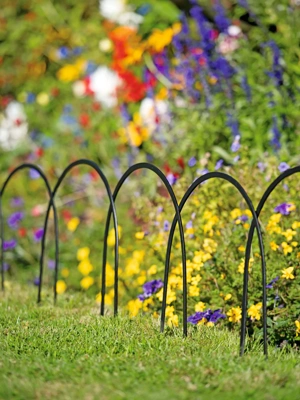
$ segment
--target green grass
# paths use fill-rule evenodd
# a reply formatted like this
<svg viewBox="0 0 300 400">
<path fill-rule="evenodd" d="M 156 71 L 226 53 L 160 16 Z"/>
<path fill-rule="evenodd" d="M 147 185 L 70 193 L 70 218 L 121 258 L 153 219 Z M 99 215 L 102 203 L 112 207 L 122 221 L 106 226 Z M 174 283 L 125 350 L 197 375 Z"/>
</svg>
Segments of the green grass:
<svg viewBox="0 0 300 400">
<path fill-rule="evenodd" d="M 115 318 L 108 316 L 101 319 L 98 315 L 98 307 L 84 295 L 70 295 L 60 296 L 59 303 L 55 308 L 48 297 L 40 307 L 35 304 L 36 292 L 24 291 L 20 288 L 16 288 L 16 295 L 12 293 L 0 294 L 0 399 L 95 399 L 99 400 L 112 399 L 202 399 L 266 399 L 299 399 L 300 375 L 300 355 L 290 350 L 284 352 L 271 348 L 269 359 L 265 360 L 261 353 L 261 349 L 257 346 L 243 358 L 238 357 L 238 335 L 216 328 L 206 328 L 190 329 L 189 338 L 182 338 L 181 329 L 170 330 L 160 335 L 158 321 L 145 317 L 133 319 L 123 316 Z"/>
</svg>

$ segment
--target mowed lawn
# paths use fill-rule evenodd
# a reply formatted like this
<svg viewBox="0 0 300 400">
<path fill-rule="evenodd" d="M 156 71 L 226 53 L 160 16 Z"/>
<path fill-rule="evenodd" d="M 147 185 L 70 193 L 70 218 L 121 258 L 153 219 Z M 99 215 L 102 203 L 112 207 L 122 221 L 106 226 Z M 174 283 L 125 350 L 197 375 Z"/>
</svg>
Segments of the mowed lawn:
<svg viewBox="0 0 300 400">
<path fill-rule="evenodd" d="M 167 330 L 165 334 L 159 334 L 159 322 L 148 316 L 132 319 L 125 316 L 113 317 L 98 317 L 98 306 L 85 294 L 66 294 L 59 297 L 57 306 L 51 305 L 50 294 L 39 307 L 35 302 L 35 291 L 17 287 L 4 295 L 0 292 L 0 399 L 9 399 L 143 399 L 263 399 L 267 400 L 278 399 L 300 399 L 300 355 L 295 352 L 271 348 L 269 359 L 265 360 L 258 345 L 241 359 L 238 354 L 238 335 L 219 328 L 191 327 L 188 338 L 183 339 L 181 329 Z"/>
</svg>

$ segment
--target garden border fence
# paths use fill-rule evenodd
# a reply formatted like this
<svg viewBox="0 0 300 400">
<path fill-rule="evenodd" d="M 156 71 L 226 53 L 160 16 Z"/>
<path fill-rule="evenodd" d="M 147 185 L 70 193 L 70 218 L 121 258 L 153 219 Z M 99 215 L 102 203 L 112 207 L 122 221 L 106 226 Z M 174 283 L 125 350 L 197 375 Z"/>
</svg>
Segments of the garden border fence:
<svg viewBox="0 0 300 400">
<path fill-rule="evenodd" d="M 188 189 L 179 203 L 178 203 L 173 189 L 164 173 L 157 167 L 149 163 L 139 163 L 132 166 L 125 172 L 118 182 L 112 193 L 106 176 L 95 162 L 87 159 L 80 159 L 68 165 L 62 173 L 52 191 L 47 177 L 39 167 L 30 163 L 24 163 L 14 169 L 9 175 L 3 184 L 0 193 L 0 209 L 1 269 L 1 286 L 3 292 L 5 287 L 4 248 L 4 227 L 2 201 L 5 190 L 12 177 L 19 171 L 25 169 L 34 169 L 44 181 L 49 197 L 49 201 L 45 217 L 43 234 L 41 242 L 41 249 L 39 265 L 38 303 L 41 302 L 41 294 L 43 279 L 43 272 L 46 236 L 51 209 L 53 209 L 55 240 L 55 260 L 53 292 L 54 290 L 54 304 L 57 298 L 56 286 L 58 278 L 59 260 L 59 235 L 57 211 L 54 200 L 57 192 L 64 179 L 73 168 L 80 165 L 86 165 L 96 171 L 104 184 L 109 202 L 109 208 L 106 219 L 103 248 L 101 295 L 100 315 L 104 315 L 105 307 L 107 243 L 110 224 L 112 215 L 115 235 L 114 251 L 115 255 L 114 270 L 114 315 L 118 314 L 118 277 L 119 255 L 118 221 L 115 203 L 119 192 L 127 178 L 134 172 L 138 170 L 150 170 L 158 176 L 170 195 L 175 211 L 174 218 L 170 229 L 166 253 L 163 286 L 163 296 L 161 316 L 160 331 L 164 331 L 166 314 L 168 281 L 172 244 L 177 223 L 179 228 L 182 258 L 183 306 L 183 335 L 187 337 L 187 282 L 185 241 L 181 213 L 187 201 L 197 187 L 207 180 L 214 179 L 224 180 L 232 184 L 238 191 L 246 202 L 251 212 L 253 217 L 249 232 L 246 246 L 243 281 L 242 310 L 242 315 L 240 335 L 240 355 L 244 355 L 245 347 L 247 314 L 249 270 L 248 268 L 254 232 L 256 229 L 260 249 L 262 278 L 262 295 L 263 341 L 264 355 L 268 355 L 267 319 L 266 266 L 262 234 L 258 218 L 268 198 L 275 188 L 286 178 L 300 172 L 300 166 L 289 169 L 284 172 L 271 183 L 263 195 L 255 211 L 250 198 L 245 190 L 239 182 L 231 176 L 222 172 L 209 172 L 196 179 Z"/>
</svg>

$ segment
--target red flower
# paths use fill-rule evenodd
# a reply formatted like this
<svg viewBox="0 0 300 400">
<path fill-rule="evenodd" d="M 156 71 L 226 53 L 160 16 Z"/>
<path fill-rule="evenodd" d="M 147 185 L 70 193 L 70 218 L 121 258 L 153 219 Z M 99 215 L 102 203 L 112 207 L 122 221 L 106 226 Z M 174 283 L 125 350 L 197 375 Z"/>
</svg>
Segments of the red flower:
<svg viewBox="0 0 300 400">
<path fill-rule="evenodd" d="M 79 116 L 79 122 L 82 127 L 85 128 L 89 127 L 90 123 L 90 118 L 88 114 L 84 113 Z"/>
</svg>

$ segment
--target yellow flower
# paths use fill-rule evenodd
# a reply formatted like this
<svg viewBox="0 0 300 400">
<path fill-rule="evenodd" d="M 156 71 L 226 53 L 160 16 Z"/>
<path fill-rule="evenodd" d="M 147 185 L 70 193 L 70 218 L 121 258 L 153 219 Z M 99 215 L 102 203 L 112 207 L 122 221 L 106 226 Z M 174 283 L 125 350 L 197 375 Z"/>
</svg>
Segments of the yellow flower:
<svg viewBox="0 0 300 400">
<path fill-rule="evenodd" d="M 137 278 L 137 282 L 139 286 L 143 285 L 145 282 L 147 278 L 145 277 L 147 276 L 140 276 L 138 277 Z"/>
<path fill-rule="evenodd" d="M 140 263 L 137 259 L 133 258 L 129 258 L 126 263 L 125 270 L 127 276 L 132 276 L 138 274 L 140 271 Z"/>
<path fill-rule="evenodd" d="M 230 212 L 231 218 L 235 220 L 236 219 L 242 215 L 242 211 L 240 209 L 236 208 Z"/>
<path fill-rule="evenodd" d="M 89 275 L 90 272 L 93 271 L 93 267 L 89 259 L 83 259 L 78 265 L 78 269 L 81 274 L 85 276 Z"/>
<path fill-rule="evenodd" d="M 270 244 L 271 249 L 274 251 L 276 251 L 279 247 L 273 240 Z"/>
<path fill-rule="evenodd" d="M 282 242 L 281 246 L 283 250 L 285 256 L 286 255 L 289 253 L 292 253 L 293 248 L 285 242 Z"/>
<path fill-rule="evenodd" d="M 298 246 L 298 242 L 294 241 L 292 243 L 291 241 L 291 245 L 294 247 L 297 247 Z"/>
<path fill-rule="evenodd" d="M 205 325 L 208 327 L 214 327 L 214 323 L 213 322 L 209 322 Z"/>
<path fill-rule="evenodd" d="M 81 287 L 86 290 L 90 288 L 94 283 L 94 278 L 89 276 L 87 276 L 83 278 L 80 282 Z"/>
<path fill-rule="evenodd" d="M 61 271 L 61 273 L 62 277 L 67 278 L 69 276 L 70 272 L 68 268 L 63 268 Z"/>
<path fill-rule="evenodd" d="M 282 235 L 285 236 L 288 242 L 292 240 L 293 238 L 293 236 L 295 236 L 297 232 L 291 229 L 288 229 L 284 232 L 282 232 Z"/>
<path fill-rule="evenodd" d="M 199 296 L 200 292 L 200 291 L 199 287 L 192 285 L 190 286 L 189 287 L 189 296 L 194 297 L 195 297 Z"/>
<path fill-rule="evenodd" d="M 243 252 L 245 252 L 245 246 L 241 245 L 238 247 L 238 251 Z"/>
<path fill-rule="evenodd" d="M 178 315 L 174 315 L 176 314 L 172 315 L 173 316 L 169 317 L 167 323 L 169 327 L 177 327 L 178 325 Z"/>
<path fill-rule="evenodd" d="M 144 232 L 138 232 L 135 234 L 135 238 L 140 240 L 143 239 L 145 235 Z"/>
<path fill-rule="evenodd" d="M 68 64 L 64 66 L 59 70 L 58 69 L 57 75 L 58 79 L 64 82 L 69 82 L 77 80 L 82 72 L 84 71 L 86 63 L 85 60 L 79 59 L 74 65 L 70 64 Z"/>
<path fill-rule="evenodd" d="M 161 52 L 165 47 L 171 43 L 173 36 L 173 32 L 172 28 L 168 28 L 164 30 L 154 29 L 152 34 L 149 37 L 147 43 L 148 41 L 148 46 L 153 50 L 157 52 Z"/>
<path fill-rule="evenodd" d="M 115 231 L 113 227 L 109 232 L 107 242 L 108 246 L 112 247 L 113 246 L 115 245 Z M 118 236 L 120 240 L 121 238 L 122 229 L 119 225 L 118 227 Z"/>
<path fill-rule="evenodd" d="M 43 92 L 42 92 L 38 94 L 36 99 L 37 103 L 43 106 L 44 106 L 48 105 L 50 98 L 49 100 L 49 95 L 47 93 Z"/>
<path fill-rule="evenodd" d="M 262 303 L 260 302 L 255 305 L 250 306 L 250 308 L 248 310 L 248 314 L 252 319 L 256 320 L 260 320 L 261 316 L 261 313 Z"/>
<path fill-rule="evenodd" d="M 150 267 L 147 272 L 148 272 L 148 275 L 153 275 L 157 273 L 157 266 L 155 265 L 154 265 L 150 266 Z"/>
<path fill-rule="evenodd" d="M 242 312 L 242 311 L 240 307 L 232 307 L 227 313 L 228 318 L 229 316 L 229 321 L 235 323 L 239 322 L 241 320 Z"/>
<path fill-rule="evenodd" d="M 57 294 L 61 294 L 65 292 L 67 288 L 67 287 L 66 283 L 62 280 L 58 280 L 56 284 L 56 290 Z"/>
<path fill-rule="evenodd" d="M 140 309 L 141 309 L 143 305 L 141 301 L 138 299 L 133 299 L 135 300 L 130 300 L 127 304 L 127 308 L 129 312 L 130 317 L 135 317 L 138 313 Z"/>
<path fill-rule="evenodd" d="M 282 274 L 281 278 L 293 280 L 295 278 L 293 274 L 294 267 L 288 267 L 288 268 L 281 270 Z"/>
<path fill-rule="evenodd" d="M 298 321 L 295 321 L 296 329 L 296 335 L 297 337 L 300 333 L 300 321 L 296 320 Z"/>
<path fill-rule="evenodd" d="M 112 286 L 114 283 L 114 269 L 108 262 L 106 265 L 106 286 Z"/>
<path fill-rule="evenodd" d="M 300 228 L 300 222 L 299 221 L 295 221 L 294 223 L 293 221 L 292 228 L 294 230 L 295 230 L 299 228 Z"/>
<path fill-rule="evenodd" d="M 174 310 L 174 306 L 167 306 L 166 309 L 166 317 L 170 317 L 173 316 L 175 308 Z"/>
<path fill-rule="evenodd" d="M 205 307 L 205 303 L 204 303 L 200 301 L 201 302 L 198 302 L 195 306 L 195 310 L 196 312 L 200 312 L 204 311 Z"/>
<path fill-rule="evenodd" d="M 230 300 L 232 298 L 232 294 L 227 294 L 224 298 L 225 301 Z"/>
<path fill-rule="evenodd" d="M 143 250 L 135 250 L 133 253 L 133 258 L 139 262 L 142 262 L 144 258 L 145 254 L 145 251 Z"/>
<path fill-rule="evenodd" d="M 73 217 L 75 218 L 71 218 L 68 222 L 67 225 L 67 229 L 72 232 L 74 232 L 77 228 L 80 222 L 80 219 L 77 217 Z"/>
<path fill-rule="evenodd" d="M 174 301 L 176 300 L 176 293 L 169 288 L 168 287 L 167 295 L 167 299 L 166 303 L 169 305 L 170 304 Z M 163 296 L 163 289 L 160 290 L 160 291 L 156 293 L 156 297 L 162 302 Z"/>
<path fill-rule="evenodd" d="M 245 259 L 242 259 L 238 267 L 238 272 L 242 274 L 244 273 L 245 265 Z M 252 258 L 249 259 L 249 264 L 248 269 L 250 273 L 254 260 L 253 258 Z"/>
<path fill-rule="evenodd" d="M 105 305 L 111 305 L 113 304 L 114 294 L 114 289 L 112 289 L 107 293 L 105 295 Z M 101 292 L 96 295 L 96 302 L 100 304 L 101 302 L 102 296 Z"/>
<path fill-rule="evenodd" d="M 90 251 L 89 247 L 84 247 L 79 249 L 78 248 L 77 255 L 77 260 L 79 261 L 83 261 L 83 260 L 88 258 L 89 257 Z"/>
</svg>

